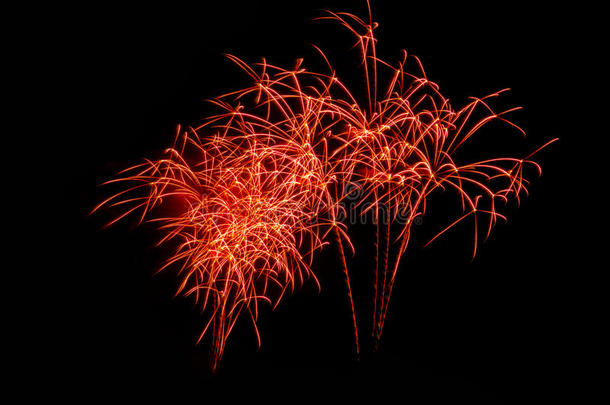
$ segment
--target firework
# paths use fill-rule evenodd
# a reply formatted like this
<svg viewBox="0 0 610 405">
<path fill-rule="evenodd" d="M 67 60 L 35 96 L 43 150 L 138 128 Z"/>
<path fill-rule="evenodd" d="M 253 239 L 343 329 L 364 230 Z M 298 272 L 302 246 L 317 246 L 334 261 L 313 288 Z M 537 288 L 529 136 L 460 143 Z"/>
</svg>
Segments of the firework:
<svg viewBox="0 0 610 405">
<path fill-rule="evenodd" d="M 381 336 L 392 290 L 401 259 L 406 251 L 411 235 L 411 227 L 416 217 L 425 215 L 427 198 L 436 190 L 451 190 L 457 193 L 463 215 L 427 243 L 468 217 L 474 218 L 473 258 L 479 242 L 477 222 L 479 216 L 487 216 L 487 237 L 496 221 L 504 218 L 497 210 L 498 205 L 527 192 L 528 181 L 523 176 L 525 166 L 532 166 L 540 173 L 540 166 L 530 159 L 534 154 L 557 139 L 552 140 L 524 158 L 499 158 L 463 163 L 453 160 L 457 150 L 485 125 L 494 120 L 499 120 L 524 135 L 524 131 L 504 116 L 520 108 L 496 112 L 488 105 L 488 100 L 499 96 L 505 89 L 482 98 L 476 98 L 460 109 L 453 109 L 448 98 L 441 94 L 437 85 L 428 79 L 418 58 L 413 57 L 420 73 L 416 75 L 406 71 L 407 52 L 403 51 L 403 58 L 394 66 L 377 57 L 374 31 L 377 26 L 370 18 L 370 7 L 368 23 L 353 14 L 328 12 L 327 16 L 319 18 L 338 22 L 355 35 L 360 52 L 367 96 L 365 103 L 359 104 L 348 87 L 335 80 L 337 90 L 328 107 L 333 110 L 342 122 L 343 131 L 335 134 L 342 140 L 341 145 L 332 156 L 344 181 L 362 184 L 361 202 L 363 215 L 372 209 L 376 222 L 376 251 L 372 335 L 377 341 Z M 381 68 L 387 70 L 391 79 L 383 87 L 378 81 L 378 72 Z M 392 238 L 392 223 L 400 224 L 398 235 Z M 391 245 L 396 253 L 391 265 Z M 484 117 L 474 120 L 475 112 Z"/>
<path fill-rule="evenodd" d="M 331 230 L 340 244 L 345 234 L 336 221 L 337 209 L 332 189 L 336 179 L 329 164 L 325 137 L 319 95 L 309 96 L 300 90 L 297 70 L 287 71 L 261 64 L 259 75 L 237 58 L 230 57 L 254 78 L 256 86 L 221 96 L 213 101 L 225 112 L 208 119 L 204 125 L 183 132 L 179 129 L 173 147 L 166 150 L 165 157 L 132 167 L 122 172 L 119 178 L 108 182 L 130 184 L 124 190 L 102 202 L 94 211 L 103 206 L 126 207 L 111 224 L 137 211 L 141 223 L 145 220 L 156 222 L 164 235 L 159 243 L 173 242 L 177 248 L 162 268 L 175 267 L 180 279 L 178 293 L 193 297 L 210 316 L 199 339 L 212 330 L 214 368 L 222 355 L 226 341 L 240 315 L 245 313 L 251 319 L 260 343 L 256 321 L 261 300 L 276 306 L 284 295 L 309 278 L 318 283 L 310 268 L 313 253 L 324 245 Z M 232 105 L 225 99 L 242 100 L 254 95 L 253 108 L 250 112 L 240 104 Z M 268 70 L 276 70 L 270 77 Z"/>
<path fill-rule="evenodd" d="M 505 90 L 472 101 L 456 110 L 433 82 L 428 80 L 417 57 L 418 74 L 406 72 L 407 54 L 393 66 L 377 57 L 374 31 L 377 25 L 371 20 L 365 21 L 352 14 L 328 12 L 322 19 L 337 21 L 355 35 L 364 71 L 366 98 L 361 103 L 349 86 L 341 81 L 322 51 L 317 48 L 328 66 L 328 73 L 308 72 L 299 59 L 293 68 L 285 69 L 266 63 L 248 64 L 233 55 L 228 57 L 250 76 L 252 85 L 211 100 L 222 112 L 205 120 L 202 126 L 177 131 L 173 146 L 160 158 L 131 167 L 109 182 L 125 184 L 123 190 L 94 207 L 119 207 L 122 211 L 111 224 L 133 213 L 142 221 L 156 222 L 162 235 L 160 243 L 172 244 L 174 251 L 161 268 L 174 268 L 179 278 L 178 293 L 194 297 L 207 317 L 199 339 L 211 334 L 214 369 L 222 356 L 229 335 L 240 317 L 250 318 L 260 346 L 257 319 L 262 301 L 276 307 L 284 296 L 308 279 L 320 286 L 311 266 L 314 254 L 328 244 L 335 245 L 340 255 L 354 329 L 355 349 L 359 353 L 358 328 L 344 248 L 354 252 L 343 217 L 346 209 L 361 208 L 361 216 L 371 212 L 376 220 L 376 254 L 374 279 L 372 335 L 377 342 L 381 337 L 397 272 L 411 238 L 411 226 L 417 217 L 425 215 L 427 198 L 436 190 L 453 190 L 463 214 L 429 242 L 468 217 L 474 219 L 473 257 L 479 244 L 478 224 L 484 216 L 487 237 L 501 215 L 497 206 L 528 191 L 523 167 L 531 166 L 540 171 L 540 167 L 528 156 L 524 158 L 498 158 L 466 163 L 455 161 L 456 152 L 486 124 L 497 119 L 523 133 L 521 129 L 505 117 L 518 108 L 495 112 L 488 102 Z M 345 207 L 351 184 L 360 184 L 362 189 L 355 206 Z M 389 72 L 387 82 L 379 83 L 378 70 Z"/>
</svg>

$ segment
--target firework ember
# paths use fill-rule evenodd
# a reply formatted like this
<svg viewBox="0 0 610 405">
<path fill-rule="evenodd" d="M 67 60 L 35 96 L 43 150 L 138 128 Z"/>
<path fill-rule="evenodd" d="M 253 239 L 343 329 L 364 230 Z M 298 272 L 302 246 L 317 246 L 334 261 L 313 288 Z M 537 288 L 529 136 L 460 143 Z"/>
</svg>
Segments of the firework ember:
<svg viewBox="0 0 610 405">
<path fill-rule="evenodd" d="M 524 133 L 505 116 L 518 108 L 495 112 L 488 102 L 505 90 L 475 100 L 456 110 L 440 92 L 438 86 L 427 78 L 417 58 L 418 74 L 406 72 L 407 54 L 394 65 L 376 57 L 375 23 L 348 13 L 329 13 L 319 19 L 336 21 L 353 33 L 360 52 L 365 81 L 356 91 L 341 81 L 323 53 L 319 51 L 329 68 L 326 73 L 308 72 L 300 59 L 293 68 L 285 69 L 266 63 L 248 64 L 234 56 L 228 57 L 251 77 L 252 86 L 222 95 L 212 101 L 222 112 L 205 120 L 202 126 L 177 131 L 173 145 L 160 157 L 129 168 L 108 183 L 122 183 L 126 187 L 94 208 L 117 207 L 122 211 L 111 223 L 131 215 L 158 224 L 162 243 L 172 244 L 174 251 L 161 268 L 173 268 L 179 278 L 177 293 L 193 297 L 207 316 L 200 338 L 210 335 L 214 369 L 222 356 L 226 342 L 239 317 L 251 320 L 260 345 L 257 323 L 261 302 L 276 307 L 281 299 L 308 279 L 320 286 L 311 266 L 315 253 L 327 245 L 334 245 L 340 255 L 354 329 L 355 351 L 359 351 L 358 328 L 344 248 L 353 251 L 344 217 L 351 184 L 362 186 L 355 207 L 360 207 L 359 215 L 372 214 L 376 221 L 376 249 L 372 336 L 377 341 L 381 338 L 395 279 L 408 246 L 414 219 L 426 214 L 426 201 L 433 191 L 454 191 L 463 214 L 436 236 L 469 217 L 474 221 L 473 257 L 479 244 L 478 225 L 484 220 L 486 236 L 501 216 L 498 205 L 527 192 L 528 181 L 524 177 L 525 166 L 541 169 L 531 158 L 533 153 L 523 158 L 493 158 L 467 163 L 455 161 L 456 152 L 487 123 L 498 120 Z M 382 84 L 377 75 L 382 69 L 389 80 Z M 354 95 L 366 89 L 364 103 Z"/>
</svg>

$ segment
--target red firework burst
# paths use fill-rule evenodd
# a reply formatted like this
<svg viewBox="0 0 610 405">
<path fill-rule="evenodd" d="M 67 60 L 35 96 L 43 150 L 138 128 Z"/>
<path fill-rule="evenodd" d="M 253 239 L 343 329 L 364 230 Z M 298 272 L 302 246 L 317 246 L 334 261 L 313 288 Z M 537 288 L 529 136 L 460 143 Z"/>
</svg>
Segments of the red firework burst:
<svg viewBox="0 0 610 405">
<path fill-rule="evenodd" d="M 351 89 L 339 79 L 324 53 L 318 49 L 330 70 L 324 74 L 304 70 L 301 59 L 289 70 L 263 62 L 250 65 L 233 56 L 228 56 L 252 78 L 252 86 L 220 96 L 212 101 L 223 112 L 207 119 L 203 125 L 183 131 L 179 128 L 172 147 L 166 150 L 164 156 L 129 168 L 109 183 L 123 183 L 126 187 L 97 206 L 122 207 L 122 212 L 111 224 L 131 214 L 139 214 L 139 220 L 156 222 L 162 235 L 160 243 L 170 242 L 176 247 L 161 269 L 173 267 L 179 278 L 178 293 L 193 297 L 207 316 L 200 339 L 210 332 L 213 349 L 213 367 L 218 366 L 228 337 L 240 316 L 250 318 L 260 344 L 257 321 L 261 301 L 276 307 L 284 296 L 309 278 L 320 286 L 310 266 L 315 253 L 327 244 L 337 244 L 351 306 L 356 352 L 359 352 L 358 328 L 343 244 L 354 250 L 342 218 L 351 184 L 358 183 L 363 187 L 356 203 L 361 215 L 371 212 L 376 220 L 376 259 L 372 335 L 377 341 L 381 336 L 396 275 L 408 245 L 414 220 L 426 213 L 426 199 L 436 190 L 455 190 L 463 215 L 432 239 L 467 218 L 474 218 L 474 255 L 479 241 L 477 222 L 485 216 L 488 236 L 498 219 L 504 218 L 497 210 L 498 205 L 527 192 L 528 181 L 523 176 L 525 165 L 541 169 L 530 157 L 551 141 L 524 158 L 495 158 L 466 163 L 455 161 L 456 152 L 488 122 L 498 120 L 524 133 L 505 116 L 518 108 L 495 112 L 487 101 L 503 91 L 473 100 L 461 109 L 454 109 L 435 83 L 428 80 L 417 58 L 419 75 L 406 72 L 407 53 L 395 66 L 376 57 L 375 22 L 366 21 L 352 14 L 330 12 L 322 18 L 338 22 L 355 35 L 364 71 L 366 102 L 360 104 Z M 378 70 L 389 71 L 387 83 L 379 83 Z M 399 233 L 392 235 L 392 224 L 399 225 Z M 477 111 L 485 113 L 483 118 L 473 119 Z"/>
</svg>

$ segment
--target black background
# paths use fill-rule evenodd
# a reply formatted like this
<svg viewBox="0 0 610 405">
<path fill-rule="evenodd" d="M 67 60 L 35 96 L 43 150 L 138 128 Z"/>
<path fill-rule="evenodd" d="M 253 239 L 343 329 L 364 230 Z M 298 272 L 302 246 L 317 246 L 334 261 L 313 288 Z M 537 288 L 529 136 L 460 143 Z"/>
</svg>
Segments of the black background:
<svg viewBox="0 0 610 405">
<path fill-rule="evenodd" d="M 167 147 L 177 124 L 195 124 L 215 110 L 204 100 L 247 84 L 246 77 L 222 55 L 229 52 L 253 63 L 263 57 L 278 65 L 291 66 L 298 57 L 306 57 L 305 66 L 315 69 L 321 64 L 309 44 L 314 43 L 328 51 L 344 77 L 357 84 L 361 78 L 349 50 L 351 39 L 337 26 L 311 20 L 325 9 L 366 13 L 365 2 L 325 1 L 299 2 L 237 1 L 191 6 L 145 5 L 134 7 L 100 5 L 70 10 L 65 24 L 56 24 L 52 63 L 58 63 L 54 85 L 70 98 L 62 117 L 67 124 L 55 143 L 64 155 L 56 167 L 62 173 L 59 244 L 63 294 L 57 294 L 61 316 L 52 329 L 58 343 L 49 351 L 71 371 L 57 388 L 86 396 L 171 392 L 196 394 L 202 400 L 214 396 L 278 399 L 328 392 L 347 399 L 371 391 L 381 401 L 392 397 L 416 403 L 479 402 L 487 404 L 537 402 L 582 394 L 580 383 L 596 381 L 582 366 L 590 359 L 590 314 L 598 299 L 590 288 L 589 235 L 581 229 L 583 222 L 595 220 L 577 185 L 584 182 L 579 150 L 586 134 L 578 130 L 578 97 L 587 45 L 595 40 L 593 33 L 576 26 L 582 19 L 581 12 L 558 5 L 535 8 L 526 1 L 487 5 L 416 5 L 409 2 L 376 1 L 373 5 L 374 20 L 379 22 L 379 54 L 387 60 L 396 60 L 402 48 L 422 59 L 427 74 L 456 105 L 507 87 L 513 90 L 496 105 L 525 107 L 512 118 L 528 132 L 526 140 L 515 134 L 504 144 L 472 142 L 472 155 L 508 151 L 522 154 L 555 137 L 561 139 L 536 157 L 543 168 L 542 178 L 533 177 L 530 196 L 505 208 L 509 223 L 499 225 L 471 263 L 471 226 L 460 226 L 426 249 L 422 246 L 453 217 L 431 215 L 414 228 L 414 235 L 395 287 L 381 345 L 374 354 L 366 337 L 370 330 L 370 255 L 363 253 L 351 260 L 363 354 L 355 360 L 350 319 L 340 267 L 334 252 L 324 252 L 313 266 L 323 285 L 321 294 L 309 283 L 282 303 L 276 311 L 263 311 L 260 322 L 263 346 L 258 351 L 251 326 L 245 321 L 231 336 L 219 371 L 209 372 L 208 341 L 195 345 L 203 320 L 189 299 L 173 297 L 175 282 L 171 271 L 152 276 L 166 252 L 153 247 L 157 234 L 150 228 L 135 228 L 128 222 L 101 231 L 105 214 L 88 216 L 89 210 L 107 194 L 97 186 L 120 169 Z M 372 245 L 370 229 L 358 228 L 351 235 L 364 253 Z M 455 196 L 436 195 L 437 200 L 454 201 Z"/>
</svg>

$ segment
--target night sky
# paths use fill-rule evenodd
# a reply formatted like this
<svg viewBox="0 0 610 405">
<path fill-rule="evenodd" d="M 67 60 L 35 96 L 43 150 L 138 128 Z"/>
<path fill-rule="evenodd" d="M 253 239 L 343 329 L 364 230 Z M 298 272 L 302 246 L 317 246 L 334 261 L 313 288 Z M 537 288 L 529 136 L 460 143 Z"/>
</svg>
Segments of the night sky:
<svg viewBox="0 0 610 405">
<path fill-rule="evenodd" d="M 310 43 L 327 51 L 345 82 L 360 83 L 362 78 L 350 50 L 351 38 L 337 25 L 311 21 L 325 9 L 366 14 L 365 2 L 318 0 L 295 3 L 286 1 L 228 1 L 196 6 L 86 7 L 58 28 L 59 56 L 67 61 L 59 71 L 57 87 L 69 88 L 68 127 L 57 145 L 67 157 L 57 169 L 62 172 L 61 243 L 70 253 L 61 261 L 67 292 L 58 298 L 65 318 L 55 329 L 59 343 L 51 354 L 70 365 L 69 390 L 84 398 L 161 392 L 192 393 L 202 401 L 214 396 L 289 400 L 305 395 L 356 398 L 368 392 L 396 403 L 544 403 L 578 392 L 575 381 L 582 378 L 590 312 L 598 297 L 589 292 L 589 242 L 581 228 L 583 221 L 592 221 L 594 206 L 584 203 L 576 185 L 583 184 L 579 150 L 587 134 L 574 130 L 579 79 L 583 75 L 582 54 L 575 52 L 588 37 L 573 24 L 580 14 L 563 6 L 532 8 L 531 1 L 471 6 L 378 1 L 373 4 L 374 20 L 378 22 L 379 55 L 390 62 L 399 59 L 401 48 L 421 58 L 427 74 L 458 107 L 468 99 L 509 87 L 513 90 L 496 102 L 497 107 L 524 106 L 524 110 L 510 117 L 527 131 L 528 138 L 492 125 L 488 131 L 499 131 L 496 139 L 484 130 L 464 157 L 523 155 L 553 138 L 561 139 L 536 157 L 543 169 L 542 177 L 532 176 L 531 191 L 518 208 L 513 201 L 502 210 L 509 222 L 499 224 L 471 262 L 472 228 L 469 224 L 460 225 L 426 248 L 424 244 L 454 218 L 455 194 L 434 194 L 428 215 L 413 229 L 413 236 L 397 278 L 379 351 L 372 353 L 370 339 L 372 232 L 367 226 L 354 227 L 350 233 L 360 253 L 349 259 L 363 348 L 359 361 L 354 357 L 351 319 L 339 262 L 336 252 L 324 251 L 312 265 L 323 286 L 320 294 L 311 282 L 284 300 L 276 311 L 263 309 L 259 323 L 263 345 L 258 351 L 251 324 L 242 321 L 230 337 L 218 372 L 210 373 L 209 340 L 195 345 L 204 321 L 191 299 L 174 296 L 176 281 L 171 271 L 152 276 L 168 252 L 154 246 L 159 234 L 151 227 L 135 228 L 129 220 L 102 231 L 107 216 L 87 214 L 107 194 L 99 185 L 123 168 L 169 146 L 177 124 L 192 125 L 217 111 L 205 100 L 248 84 L 247 77 L 222 55 L 227 52 L 254 63 L 264 56 L 269 62 L 290 68 L 300 56 L 311 70 L 323 68 Z"/>
</svg>

